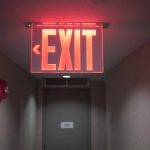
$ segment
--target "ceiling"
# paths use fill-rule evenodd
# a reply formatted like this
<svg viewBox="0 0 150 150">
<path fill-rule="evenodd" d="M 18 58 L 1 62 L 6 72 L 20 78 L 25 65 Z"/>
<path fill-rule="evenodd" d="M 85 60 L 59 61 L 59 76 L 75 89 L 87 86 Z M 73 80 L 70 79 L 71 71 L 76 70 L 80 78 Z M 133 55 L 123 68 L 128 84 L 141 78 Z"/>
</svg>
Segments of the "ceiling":
<svg viewBox="0 0 150 150">
<path fill-rule="evenodd" d="M 28 21 L 35 22 L 41 21 L 46 22 L 110 22 L 111 24 L 109 28 L 104 30 L 104 53 L 105 73 L 111 69 L 131 53 L 136 50 L 150 40 L 150 0 L 85 0 L 12 0 L 14 1 L 6 0 L 1 0 L 0 11 L 0 50 L 3 53 L 28 72 L 30 72 L 30 29 L 25 27 L 24 26 L 24 22 Z M 39 75 L 35 75 L 35 77 L 44 77 Z M 50 77 L 52 75 L 47 75 Z"/>
</svg>

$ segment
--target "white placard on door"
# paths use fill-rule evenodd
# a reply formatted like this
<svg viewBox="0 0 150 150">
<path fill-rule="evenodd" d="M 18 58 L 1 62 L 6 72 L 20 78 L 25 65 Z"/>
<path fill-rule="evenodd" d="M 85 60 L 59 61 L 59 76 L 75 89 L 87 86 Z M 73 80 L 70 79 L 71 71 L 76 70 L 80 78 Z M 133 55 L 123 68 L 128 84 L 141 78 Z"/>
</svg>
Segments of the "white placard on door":
<svg viewBox="0 0 150 150">
<path fill-rule="evenodd" d="M 70 129 L 74 128 L 74 122 L 61 122 L 60 124 L 60 128 L 65 129 Z"/>
</svg>

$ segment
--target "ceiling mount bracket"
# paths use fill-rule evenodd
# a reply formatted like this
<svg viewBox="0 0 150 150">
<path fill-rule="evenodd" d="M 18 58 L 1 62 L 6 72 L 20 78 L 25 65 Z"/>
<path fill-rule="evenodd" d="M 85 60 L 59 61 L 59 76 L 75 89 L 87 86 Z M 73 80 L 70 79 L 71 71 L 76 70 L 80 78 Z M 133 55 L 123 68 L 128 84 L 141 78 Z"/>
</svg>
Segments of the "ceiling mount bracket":
<svg viewBox="0 0 150 150">
<path fill-rule="evenodd" d="M 45 23 L 41 22 L 24 22 L 24 26 L 28 28 L 31 28 L 33 24 L 34 25 L 47 25 L 56 26 L 61 25 L 68 26 L 72 25 L 75 26 L 73 25 L 80 26 L 101 26 L 102 24 L 103 28 L 109 28 L 110 24 L 109 22 L 56 22 L 48 23 L 50 22 Z"/>
</svg>

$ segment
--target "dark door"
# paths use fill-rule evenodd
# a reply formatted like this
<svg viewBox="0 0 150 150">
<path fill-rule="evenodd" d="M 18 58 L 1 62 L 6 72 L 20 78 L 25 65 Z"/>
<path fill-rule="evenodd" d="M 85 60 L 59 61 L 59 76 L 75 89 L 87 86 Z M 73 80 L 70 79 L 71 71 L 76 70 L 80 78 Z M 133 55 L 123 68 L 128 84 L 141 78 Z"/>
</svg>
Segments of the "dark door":
<svg viewBox="0 0 150 150">
<path fill-rule="evenodd" d="M 90 97 L 89 90 L 85 89 L 69 89 L 65 88 L 67 89 L 50 89 L 46 91 L 45 98 L 45 136 L 45 149 L 48 150 L 90 150 L 90 126 L 91 122 L 90 107 Z"/>
</svg>

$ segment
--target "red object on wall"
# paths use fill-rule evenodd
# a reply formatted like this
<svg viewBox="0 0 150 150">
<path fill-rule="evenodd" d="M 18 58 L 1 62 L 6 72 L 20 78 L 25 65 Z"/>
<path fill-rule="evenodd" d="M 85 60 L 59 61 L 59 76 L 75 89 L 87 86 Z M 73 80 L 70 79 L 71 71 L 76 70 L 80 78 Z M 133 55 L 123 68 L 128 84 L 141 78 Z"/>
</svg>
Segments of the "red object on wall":
<svg viewBox="0 0 150 150">
<path fill-rule="evenodd" d="M 7 83 L 5 80 L 0 80 L 0 100 L 6 99 L 7 97 L 8 88 Z"/>
</svg>

